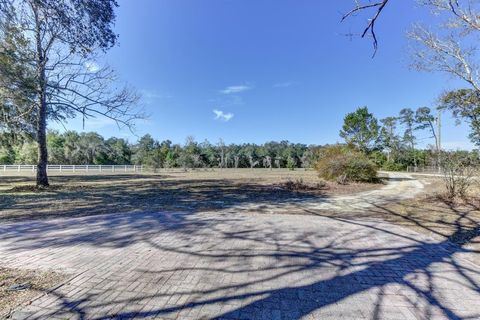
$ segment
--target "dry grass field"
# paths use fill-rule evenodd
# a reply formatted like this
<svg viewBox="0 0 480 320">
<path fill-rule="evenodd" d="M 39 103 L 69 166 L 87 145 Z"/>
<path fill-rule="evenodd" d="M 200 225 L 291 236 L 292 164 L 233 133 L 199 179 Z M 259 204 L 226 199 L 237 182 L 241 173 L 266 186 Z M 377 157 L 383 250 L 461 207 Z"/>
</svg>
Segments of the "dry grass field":
<svg viewBox="0 0 480 320">
<path fill-rule="evenodd" d="M 185 172 L 180 170 L 140 174 L 111 174 L 93 175 L 73 174 L 51 175 L 50 179 L 52 187 L 46 190 L 36 190 L 33 186 L 35 177 L 22 175 L 15 176 L 0 176 L 0 220 L 13 220 L 35 218 L 47 218 L 57 216 L 74 216 L 124 212 L 189 211 L 214 210 L 247 203 L 281 203 L 293 198 L 301 198 L 308 199 L 353 193 L 380 188 L 382 184 L 370 184 L 354 183 L 345 185 L 323 182 L 318 178 L 316 172 L 299 170 L 294 171 L 282 170 L 218 169 L 214 171 L 195 171 Z"/>
</svg>

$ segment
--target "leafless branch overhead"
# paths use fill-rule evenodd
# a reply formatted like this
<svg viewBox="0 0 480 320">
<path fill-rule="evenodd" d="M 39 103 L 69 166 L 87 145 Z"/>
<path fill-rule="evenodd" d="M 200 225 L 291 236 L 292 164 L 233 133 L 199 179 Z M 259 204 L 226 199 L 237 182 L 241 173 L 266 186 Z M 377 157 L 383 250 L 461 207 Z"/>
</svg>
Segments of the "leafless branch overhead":
<svg viewBox="0 0 480 320">
<path fill-rule="evenodd" d="M 376 53 L 378 48 L 378 42 L 376 34 L 375 25 L 382 12 L 390 0 L 382 0 L 375 2 L 370 2 L 365 4 L 358 0 L 355 1 L 356 5 L 354 9 L 343 15 L 342 22 L 348 18 L 362 11 L 371 10 L 369 9 L 374 9 L 374 13 L 372 17 L 368 21 L 367 25 L 361 34 L 361 37 L 364 38 L 368 34 L 372 35 L 373 40 L 373 44 L 374 50 L 373 57 Z"/>
</svg>

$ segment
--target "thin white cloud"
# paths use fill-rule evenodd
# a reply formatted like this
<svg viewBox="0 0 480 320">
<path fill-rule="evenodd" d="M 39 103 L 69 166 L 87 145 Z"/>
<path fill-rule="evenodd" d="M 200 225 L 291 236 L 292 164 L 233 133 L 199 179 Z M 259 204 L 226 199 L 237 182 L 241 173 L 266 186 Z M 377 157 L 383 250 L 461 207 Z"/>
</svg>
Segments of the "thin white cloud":
<svg viewBox="0 0 480 320">
<path fill-rule="evenodd" d="M 100 67 L 96 62 L 92 61 L 86 61 L 84 64 L 85 69 L 89 72 L 92 73 L 98 72 L 100 69 Z"/>
<path fill-rule="evenodd" d="M 150 105 L 155 103 L 159 100 L 170 99 L 174 96 L 165 93 L 165 94 L 150 90 L 148 90 L 144 89 L 140 91 L 142 98 L 143 102 Z"/>
<path fill-rule="evenodd" d="M 296 83 L 292 82 L 280 82 L 282 83 L 277 83 L 272 86 L 275 88 L 285 88 L 293 86 Z"/>
<path fill-rule="evenodd" d="M 230 121 L 234 116 L 234 114 L 232 113 L 226 113 L 220 110 L 214 109 L 213 112 L 215 114 L 215 118 L 213 119 L 227 122 Z"/>
<path fill-rule="evenodd" d="M 221 93 L 226 94 L 234 94 L 246 91 L 252 89 L 252 87 L 248 85 L 233 85 L 235 86 L 230 86 L 220 91 Z"/>
<path fill-rule="evenodd" d="M 161 94 L 155 91 L 147 90 L 143 89 L 145 90 L 141 90 L 141 93 L 145 98 L 150 99 L 166 99 L 171 98 L 173 97 L 169 94 Z"/>
<path fill-rule="evenodd" d="M 107 127 L 116 125 L 116 122 L 112 119 L 104 117 L 100 117 L 96 118 L 90 118 L 85 120 L 85 129 L 88 130 L 96 130 L 101 129 Z"/>
<path fill-rule="evenodd" d="M 446 142 L 442 142 L 442 148 L 446 150 L 454 150 L 452 151 L 459 150 L 470 150 L 468 151 L 475 149 L 475 145 L 472 143 L 468 141 L 444 141 Z"/>
<path fill-rule="evenodd" d="M 244 103 L 243 99 L 241 96 L 237 95 L 224 95 L 215 98 L 209 99 L 208 98 L 208 102 L 215 105 L 224 106 L 236 106 L 243 105 Z"/>
</svg>

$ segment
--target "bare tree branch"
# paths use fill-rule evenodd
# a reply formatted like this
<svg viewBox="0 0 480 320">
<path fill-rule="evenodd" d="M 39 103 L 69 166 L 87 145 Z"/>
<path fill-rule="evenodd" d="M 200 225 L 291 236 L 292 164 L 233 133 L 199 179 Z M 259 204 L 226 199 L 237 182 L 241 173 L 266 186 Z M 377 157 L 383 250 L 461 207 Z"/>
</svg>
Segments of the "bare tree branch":
<svg viewBox="0 0 480 320">
<path fill-rule="evenodd" d="M 408 33 L 409 38 L 415 41 L 420 47 L 414 50 L 413 56 L 414 60 L 412 64 L 416 69 L 428 71 L 437 71 L 444 72 L 459 78 L 465 81 L 472 86 L 476 90 L 480 90 L 480 83 L 478 75 L 478 67 L 474 61 L 476 51 L 474 47 L 464 47 L 459 40 L 452 36 L 449 36 L 442 39 L 437 35 L 421 26 L 416 26 L 412 31 Z"/>
<path fill-rule="evenodd" d="M 355 0 L 356 6 L 351 10 L 347 13 L 343 15 L 341 21 L 343 22 L 348 18 L 360 12 L 364 11 L 368 11 L 374 9 L 373 15 L 368 21 L 367 25 L 361 34 L 361 37 L 364 38 L 369 33 L 373 40 L 373 46 L 374 50 L 373 57 L 374 57 L 377 51 L 378 47 L 378 41 L 376 33 L 375 25 L 382 12 L 390 0 L 382 0 L 377 2 L 364 4 L 360 0 Z"/>
</svg>

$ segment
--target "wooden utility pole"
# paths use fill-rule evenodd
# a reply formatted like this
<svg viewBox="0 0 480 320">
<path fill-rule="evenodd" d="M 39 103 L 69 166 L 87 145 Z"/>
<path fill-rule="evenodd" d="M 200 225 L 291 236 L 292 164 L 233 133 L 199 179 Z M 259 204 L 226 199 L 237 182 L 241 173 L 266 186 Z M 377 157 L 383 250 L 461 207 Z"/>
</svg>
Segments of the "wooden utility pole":
<svg viewBox="0 0 480 320">
<path fill-rule="evenodd" d="M 441 149 L 442 151 L 441 144 L 441 110 L 438 110 L 436 121 L 437 123 L 437 139 L 436 143 L 437 147 L 437 152 L 438 170 L 440 174 L 441 172 Z"/>
<path fill-rule="evenodd" d="M 437 148 L 440 153 L 441 149 L 441 110 L 438 110 L 437 121 L 437 132 L 438 130 L 437 137 Z"/>
</svg>

